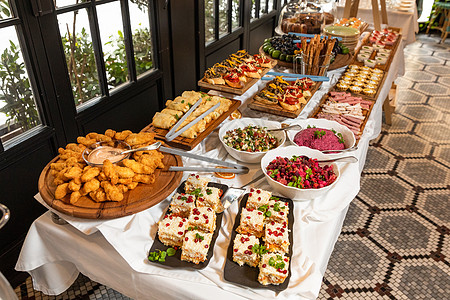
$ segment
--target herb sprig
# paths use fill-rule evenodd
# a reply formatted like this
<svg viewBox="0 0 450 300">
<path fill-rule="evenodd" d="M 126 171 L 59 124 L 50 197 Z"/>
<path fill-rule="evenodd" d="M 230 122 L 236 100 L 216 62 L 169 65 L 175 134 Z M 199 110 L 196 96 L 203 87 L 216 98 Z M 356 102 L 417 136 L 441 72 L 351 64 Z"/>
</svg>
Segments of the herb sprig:
<svg viewBox="0 0 450 300">
<path fill-rule="evenodd" d="M 157 249 L 156 251 L 150 252 L 149 251 L 148 259 L 149 261 L 164 262 L 165 262 L 165 258 L 168 256 L 174 256 L 176 252 L 177 251 L 173 248 L 169 248 L 165 251 Z"/>
<path fill-rule="evenodd" d="M 268 251 L 264 245 L 254 244 L 256 245 L 253 245 L 252 249 L 251 249 L 253 253 L 260 254 L 260 255 L 268 253 Z"/>
</svg>

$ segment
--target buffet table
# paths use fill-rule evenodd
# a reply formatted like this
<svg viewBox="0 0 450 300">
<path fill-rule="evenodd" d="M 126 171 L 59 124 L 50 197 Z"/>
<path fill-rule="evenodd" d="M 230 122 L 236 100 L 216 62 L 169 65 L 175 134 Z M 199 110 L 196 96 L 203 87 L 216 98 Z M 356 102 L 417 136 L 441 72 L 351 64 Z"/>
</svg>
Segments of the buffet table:
<svg viewBox="0 0 450 300">
<path fill-rule="evenodd" d="M 393 9 L 388 9 L 387 13 L 389 25 L 391 27 L 401 28 L 402 30 L 403 39 L 405 46 L 415 41 L 415 34 L 419 32 L 418 18 L 418 14 L 416 5 L 409 11 L 401 11 Z M 358 11 L 357 17 L 360 18 L 366 22 L 373 25 L 373 14 L 371 8 L 364 8 L 360 7 Z M 337 6 L 337 17 L 342 18 L 344 11 L 344 6 Z"/>
<path fill-rule="evenodd" d="M 359 164 L 340 164 L 341 179 L 325 196 L 310 202 L 295 202 L 293 232 L 294 241 L 291 262 L 291 275 L 288 288 L 278 294 L 268 289 L 251 289 L 230 283 L 223 279 L 223 269 L 233 223 L 238 210 L 238 203 L 234 202 L 224 213 L 221 229 L 214 248 L 214 254 L 206 268 L 198 271 L 176 269 L 149 263 L 146 256 L 155 236 L 158 222 L 168 206 L 170 197 L 153 207 L 136 214 L 112 220 L 85 220 L 58 214 L 70 224 L 58 225 L 52 221 L 51 209 L 36 220 L 31 226 L 16 266 L 16 270 L 31 273 L 34 288 L 46 294 L 57 295 L 69 288 L 80 272 L 93 280 L 106 285 L 134 299 L 175 299 L 179 298 L 196 299 L 268 299 L 272 298 L 287 299 L 313 299 L 318 296 L 327 264 L 339 235 L 350 203 L 359 191 L 360 174 L 363 169 L 370 141 L 380 134 L 382 119 L 382 105 L 395 78 L 404 73 L 404 62 L 403 51 L 397 51 L 386 79 L 360 140 L 355 155 L 359 160 Z M 229 161 L 234 161 L 219 143 L 216 130 L 197 146 L 192 152 Z M 243 95 L 233 97 L 243 101 L 240 109 L 244 116 L 272 119 L 288 123 L 292 120 L 250 110 L 246 106 L 246 100 L 266 84 L 261 81 Z M 212 180 L 230 186 L 239 187 L 262 175 L 259 164 L 246 164 L 251 169 L 248 174 L 238 176 L 234 179 L 219 179 L 212 176 Z M 324 83 L 298 118 L 305 119 L 330 87 L 330 83 Z M 268 189 L 268 183 L 262 178 L 250 186 Z M 183 158 L 183 165 L 199 165 L 197 161 Z M 329 72 L 336 75 L 342 73 L 343 69 Z M 45 205 L 39 194 L 35 199 Z"/>
</svg>

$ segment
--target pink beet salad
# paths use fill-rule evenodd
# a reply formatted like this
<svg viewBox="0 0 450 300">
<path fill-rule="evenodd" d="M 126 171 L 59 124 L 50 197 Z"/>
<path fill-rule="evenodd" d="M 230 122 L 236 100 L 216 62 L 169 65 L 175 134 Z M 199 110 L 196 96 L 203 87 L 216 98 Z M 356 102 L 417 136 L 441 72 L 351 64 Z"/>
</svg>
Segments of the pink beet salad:
<svg viewBox="0 0 450 300">
<path fill-rule="evenodd" d="M 276 158 L 270 162 L 266 169 L 268 175 L 276 181 L 284 185 L 294 187 L 301 189 L 317 189 L 325 187 L 333 183 L 337 178 L 336 174 L 335 174 L 331 165 L 319 166 L 319 165 L 316 159 L 305 157 L 307 156 L 294 156 L 290 159 L 281 157 Z"/>
<path fill-rule="evenodd" d="M 294 143 L 300 146 L 304 146 L 322 151 L 325 150 L 341 150 L 345 149 L 344 140 L 341 133 L 336 133 L 336 131 L 321 128 L 309 127 L 297 133 L 294 138 Z"/>
</svg>

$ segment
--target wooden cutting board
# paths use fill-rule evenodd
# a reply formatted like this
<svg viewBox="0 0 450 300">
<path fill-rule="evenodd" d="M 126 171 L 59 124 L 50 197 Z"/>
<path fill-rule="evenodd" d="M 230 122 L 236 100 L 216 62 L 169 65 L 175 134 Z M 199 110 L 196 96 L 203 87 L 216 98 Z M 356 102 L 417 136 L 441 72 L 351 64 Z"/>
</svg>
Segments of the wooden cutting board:
<svg viewBox="0 0 450 300">
<path fill-rule="evenodd" d="M 278 104 L 268 104 L 260 102 L 255 100 L 253 96 L 248 105 L 250 109 L 259 111 L 276 115 L 292 118 L 297 118 L 298 116 L 304 108 L 309 102 L 309 101 L 317 90 L 319 89 L 322 83 L 323 82 L 316 82 L 315 86 L 310 90 L 312 95 L 311 96 L 306 98 L 307 103 L 305 104 L 299 109 L 295 111 L 291 111 L 286 109 L 282 107 Z"/>
<path fill-rule="evenodd" d="M 39 178 L 38 185 L 39 191 L 43 199 L 49 206 L 58 211 L 71 216 L 89 219 L 111 219 L 130 215 L 142 211 L 159 203 L 172 193 L 177 187 L 181 180 L 183 172 L 176 172 L 168 171 L 169 166 L 182 166 L 182 162 L 181 157 L 175 155 L 164 153 L 163 162 L 166 168 L 155 170 L 156 180 L 153 184 L 144 184 L 140 183 L 136 188 L 124 194 L 124 200 L 117 202 L 110 202 L 96 203 L 87 197 L 83 197 L 77 202 L 77 206 L 70 204 L 69 196 L 59 200 L 54 198 L 54 194 L 56 187 L 53 183 L 53 177 L 50 173 L 50 164 L 56 161 L 58 157 L 49 162 L 42 172 Z"/>
<path fill-rule="evenodd" d="M 144 128 L 142 131 L 147 132 L 151 132 L 155 133 L 155 138 L 160 140 L 164 140 L 165 143 L 170 146 L 186 150 L 191 150 L 201 142 L 205 138 L 216 128 L 242 104 L 239 100 L 229 99 L 232 103 L 228 111 L 224 112 L 220 117 L 212 121 L 206 125 L 206 129 L 195 138 L 187 138 L 180 136 L 171 141 L 166 141 L 165 137 L 169 130 L 155 127 L 151 124 Z"/>
<path fill-rule="evenodd" d="M 247 81 L 242 88 L 234 88 L 227 85 L 217 85 L 208 83 L 204 78 L 198 81 L 198 86 L 213 90 L 215 90 L 229 93 L 237 95 L 241 95 L 243 94 L 251 87 L 261 79 L 257 78 L 251 78 L 247 77 Z M 264 68 L 261 74 L 260 73 L 261 78 L 263 76 L 271 69 L 277 64 L 277 62 L 272 60 L 272 66 L 269 68 Z"/>
</svg>

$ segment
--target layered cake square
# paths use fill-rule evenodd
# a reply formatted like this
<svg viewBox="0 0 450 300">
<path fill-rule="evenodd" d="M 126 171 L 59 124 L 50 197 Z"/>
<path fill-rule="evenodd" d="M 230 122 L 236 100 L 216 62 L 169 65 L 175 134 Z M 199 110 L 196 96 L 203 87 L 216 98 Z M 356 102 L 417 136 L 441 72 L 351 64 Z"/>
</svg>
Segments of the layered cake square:
<svg viewBox="0 0 450 300">
<path fill-rule="evenodd" d="M 209 232 L 214 232 L 214 231 L 216 227 L 216 215 L 213 209 L 209 207 L 197 207 L 192 209 L 188 220 L 189 226 L 196 227 L 200 230 L 202 231 Z"/>
<path fill-rule="evenodd" d="M 183 243 L 183 239 L 186 231 L 188 227 L 188 219 L 181 217 L 175 215 L 175 214 L 171 213 L 166 215 L 163 220 L 159 222 L 158 227 L 158 235 L 160 240 L 164 245 L 169 246 L 181 246 Z"/>
<path fill-rule="evenodd" d="M 192 262 L 196 264 L 203 262 L 207 259 L 207 256 L 212 238 L 213 233 L 208 233 L 197 230 L 190 230 L 187 231 L 183 240 L 182 251 L 181 256 L 181 260 L 186 261 Z"/>
<path fill-rule="evenodd" d="M 241 266 L 247 264 L 252 267 L 257 267 L 259 262 L 260 258 L 259 254 L 254 252 L 252 249 L 254 249 L 255 245 L 259 246 L 260 242 L 258 238 L 252 235 L 237 234 L 234 240 L 233 249 L 233 261 L 237 263 Z"/>
<path fill-rule="evenodd" d="M 289 259 L 286 254 L 274 253 L 267 253 L 262 255 L 261 260 L 259 264 L 259 271 L 258 280 L 261 284 L 266 285 L 271 284 L 278 285 L 284 282 L 288 275 Z"/>
</svg>

